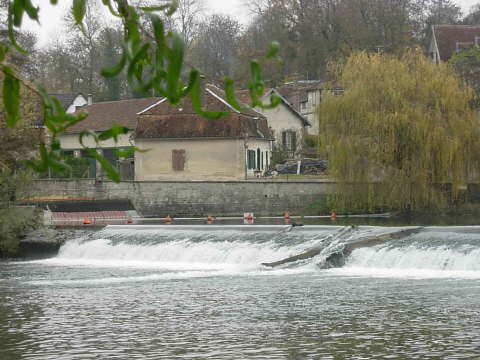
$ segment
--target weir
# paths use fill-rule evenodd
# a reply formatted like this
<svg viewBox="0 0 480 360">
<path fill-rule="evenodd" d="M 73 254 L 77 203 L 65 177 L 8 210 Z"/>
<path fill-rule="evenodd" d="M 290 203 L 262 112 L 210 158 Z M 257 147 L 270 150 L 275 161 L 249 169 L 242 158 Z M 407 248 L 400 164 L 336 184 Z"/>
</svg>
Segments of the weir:
<svg viewBox="0 0 480 360">
<path fill-rule="evenodd" d="M 316 271 L 320 269 L 361 267 L 374 269 L 379 268 L 424 269 L 474 271 L 480 271 L 480 227 L 382 227 L 364 226 L 352 227 L 330 226 L 258 226 L 240 225 L 232 226 L 212 225 L 182 226 L 178 225 L 142 226 L 121 225 L 107 227 L 99 232 L 67 242 L 61 248 L 57 257 L 50 260 L 65 265 L 107 266 L 160 268 L 173 270 L 188 269 L 211 271 L 258 272 L 301 270 Z"/>
<path fill-rule="evenodd" d="M 274 267 L 302 260 L 310 259 L 323 253 L 326 254 L 322 260 L 317 266 L 322 269 L 334 267 L 340 267 L 344 265 L 346 257 L 354 250 L 359 248 L 372 246 L 384 243 L 391 240 L 400 239 L 419 232 L 423 230 L 423 227 L 416 227 L 398 230 L 394 230 L 383 234 L 362 236 L 360 233 L 358 237 L 355 237 L 355 231 L 360 229 L 354 226 L 350 226 L 343 229 L 336 234 L 330 239 L 298 255 L 292 256 L 285 259 L 270 263 L 262 263 L 263 266 Z"/>
</svg>

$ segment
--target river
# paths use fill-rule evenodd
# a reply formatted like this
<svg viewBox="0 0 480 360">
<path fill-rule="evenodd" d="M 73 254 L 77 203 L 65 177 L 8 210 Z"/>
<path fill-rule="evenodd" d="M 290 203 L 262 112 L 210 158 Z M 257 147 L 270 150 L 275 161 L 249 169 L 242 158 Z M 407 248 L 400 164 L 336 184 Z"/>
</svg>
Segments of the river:
<svg viewBox="0 0 480 360">
<path fill-rule="evenodd" d="M 69 241 L 62 247 L 57 257 L 43 260 L 0 262 L 0 359 L 364 359 L 480 359 L 480 227 L 432 227 L 386 243 L 354 250 L 342 268 L 320 270 L 317 265 L 325 254 L 272 269 L 259 264 L 279 260 L 323 243 L 338 244 L 396 229 L 381 227 L 362 227 L 354 229 L 347 237 L 338 235 L 345 228 L 330 226 L 294 228 L 271 226 L 245 227 L 140 226 L 109 228 L 82 238 Z"/>
</svg>

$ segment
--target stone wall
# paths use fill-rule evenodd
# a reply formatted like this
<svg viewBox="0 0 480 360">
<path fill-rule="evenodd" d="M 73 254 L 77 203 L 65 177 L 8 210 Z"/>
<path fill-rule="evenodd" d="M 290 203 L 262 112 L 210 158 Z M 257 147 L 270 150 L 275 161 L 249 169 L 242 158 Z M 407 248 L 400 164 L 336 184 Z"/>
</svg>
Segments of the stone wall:
<svg viewBox="0 0 480 360">
<path fill-rule="evenodd" d="M 267 181 L 192 182 L 169 182 L 163 181 L 127 182 L 115 183 L 107 181 L 100 182 L 92 180 L 36 180 L 29 193 L 22 196 L 27 199 L 84 199 L 94 200 L 117 199 L 129 199 L 142 216 L 165 216 L 169 214 L 173 216 L 204 216 L 208 214 L 228 216 L 240 215 L 246 212 L 252 212 L 264 215 L 279 215 L 285 211 L 298 212 L 312 202 L 320 200 L 333 189 L 334 183 L 329 181 L 301 182 Z"/>
</svg>

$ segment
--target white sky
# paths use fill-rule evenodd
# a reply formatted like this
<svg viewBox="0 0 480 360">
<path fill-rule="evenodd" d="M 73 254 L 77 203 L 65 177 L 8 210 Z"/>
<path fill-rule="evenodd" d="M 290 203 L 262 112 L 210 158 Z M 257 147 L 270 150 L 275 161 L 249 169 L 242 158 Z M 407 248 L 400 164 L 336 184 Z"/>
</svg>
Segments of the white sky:
<svg viewBox="0 0 480 360">
<path fill-rule="evenodd" d="M 60 20 L 73 0 L 60 0 L 59 5 L 53 6 L 46 0 L 34 0 L 33 2 L 41 5 L 40 21 L 41 25 L 40 27 L 34 23 L 25 20 L 25 27 L 37 33 L 39 38 L 39 45 L 43 46 L 61 36 L 63 28 Z M 249 19 L 248 0 L 204 0 L 206 9 L 208 13 L 213 13 L 217 12 L 228 14 L 232 16 L 243 23 L 247 23 Z M 480 2 L 480 0 L 457 0 L 456 2 L 461 6 L 464 13 L 468 13 L 471 6 Z"/>
</svg>

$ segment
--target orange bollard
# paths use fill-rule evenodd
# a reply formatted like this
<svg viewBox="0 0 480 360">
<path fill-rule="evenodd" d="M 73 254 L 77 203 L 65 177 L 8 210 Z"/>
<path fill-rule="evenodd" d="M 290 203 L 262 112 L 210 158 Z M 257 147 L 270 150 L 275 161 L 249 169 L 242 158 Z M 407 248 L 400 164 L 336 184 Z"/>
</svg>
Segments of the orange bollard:
<svg viewBox="0 0 480 360">
<path fill-rule="evenodd" d="M 287 225 L 291 223 L 291 218 L 289 212 L 285 212 L 284 215 L 284 221 L 286 225 L 287 223 Z"/>
<path fill-rule="evenodd" d="M 254 221 L 254 218 L 253 213 L 244 213 L 244 224 L 251 225 L 253 225 Z"/>
<path fill-rule="evenodd" d="M 164 222 L 166 223 L 164 224 L 172 224 L 173 220 L 173 218 L 169 215 L 168 214 L 165 218 Z"/>
<path fill-rule="evenodd" d="M 92 223 L 92 221 L 87 217 L 85 217 L 83 221 L 83 224 L 86 225 L 91 225 Z"/>
<path fill-rule="evenodd" d="M 214 217 L 210 215 L 208 215 L 207 218 L 207 224 L 211 225 L 212 224 L 214 223 Z"/>
<path fill-rule="evenodd" d="M 330 217 L 332 221 L 335 221 L 337 218 L 336 212 L 334 211 L 333 210 Z"/>
</svg>

